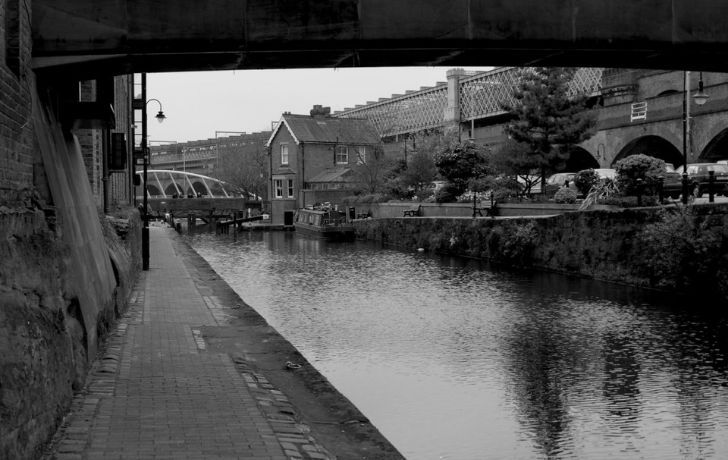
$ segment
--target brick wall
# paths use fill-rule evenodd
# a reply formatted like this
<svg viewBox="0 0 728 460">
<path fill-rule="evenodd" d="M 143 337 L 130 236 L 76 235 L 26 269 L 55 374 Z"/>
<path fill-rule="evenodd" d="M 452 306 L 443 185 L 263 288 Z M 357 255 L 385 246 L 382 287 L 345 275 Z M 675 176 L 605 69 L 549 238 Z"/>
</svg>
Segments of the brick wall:
<svg viewBox="0 0 728 460">
<path fill-rule="evenodd" d="M 31 98 L 31 90 L 34 85 L 34 78 L 29 68 L 31 44 L 29 17 L 31 8 L 31 0 L 2 0 L 0 4 L 0 158 L 0 203 L 16 200 L 18 191 L 32 187 L 34 166 L 40 160 L 34 156 L 32 147 Z"/>
<path fill-rule="evenodd" d="M 132 158 L 133 144 L 133 133 L 132 129 L 133 123 L 133 112 L 130 106 L 132 95 L 132 75 L 122 75 L 114 78 L 114 107 L 116 119 L 116 125 L 111 133 L 121 133 L 125 135 L 127 146 L 127 154 L 126 169 L 122 171 L 111 171 L 108 183 L 109 185 L 109 201 L 112 206 L 133 204 L 132 187 L 133 162 Z"/>
</svg>

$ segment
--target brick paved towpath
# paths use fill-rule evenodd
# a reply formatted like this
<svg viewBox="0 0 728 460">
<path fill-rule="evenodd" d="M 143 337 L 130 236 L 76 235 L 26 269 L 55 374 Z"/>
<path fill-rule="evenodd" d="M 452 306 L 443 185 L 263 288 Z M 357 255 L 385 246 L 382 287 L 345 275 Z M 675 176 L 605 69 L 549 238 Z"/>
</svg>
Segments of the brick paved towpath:
<svg viewBox="0 0 728 460">
<path fill-rule="evenodd" d="M 71 412 L 62 425 L 49 449 L 47 457 L 60 460 L 133 458 L 196 459 L 216 458 L 263 459 L 403 458 L 374 427 L 282 338 L 253 311 L 210 269 L 208 265 L 169 229 L 152 226 L 150 230 L 150 270 L 142 273 L 128 310 L 109 337 L 103 354 L 93 367 L 84 390 L 75 397 Z M 300 366 L 287 366 L 288 361 Z"/>
</svg>

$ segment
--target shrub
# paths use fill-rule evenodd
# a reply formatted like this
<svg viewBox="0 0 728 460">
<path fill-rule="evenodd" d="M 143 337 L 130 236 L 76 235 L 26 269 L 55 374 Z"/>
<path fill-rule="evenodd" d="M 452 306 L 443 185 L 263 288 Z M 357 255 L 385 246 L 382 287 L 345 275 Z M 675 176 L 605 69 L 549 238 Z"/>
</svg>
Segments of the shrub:
<svg viewBox="0 0 728 460">
<path fill-rule="evenodd" d="M 572 204 L 576 202 L 577 196 L 577 192 L 573 189 L 565 187 L 562 187 L 555 193 L 554 198 L 555 203 L 565 203 Z"/>
<path fill-rule="evenodd" d="M 463 193 L 462 188 L 450 183 L 445 183 L 435 194 L 435 202 L 440 203 L 449 203 L 456 202 L 458 197 Z"/>
<path fill-rule="evenodd" d="M 501 254 L 503 261 L 515 266 L 526 267 L 532 263 L 533 252 L 536 246 L 536 242 L 538 235 L 537 231 L 533 222 L 527 222 L 529 223 L 516 225 L 514 231 L 508 232 L 500 236 Z"/>
<path fill-rule="evenodd" d="M 641 198 L 641 204 L 636 196 L 624 196 L 618 195 L 616 196 L 611 196 L 598 200 L 599 204 L 618 206 L 624 208 L 658 206 L 660 203 L 658 197 L 653 195 L 643 196 Z"/>
<path fill-rule="evenodd" d="M 620 195 L 620 191 L 617 182 L 611 179 L 607 179 L 598 182 L 595 186 L 594 185 L 578 210 L 585 210 L 597 203 L 602 203 L 606 200 Z"/>
<path fill-rule="evenodd" d="M 689 208 L 677 208 L 676 210 L 664 211 L 657 222 L 647 225 L 639 235 L 637 240 L 643 249 L 641 264 L 644 273 L 654 287 L 677 289 L 689 288 L 694 292 L 706 291 L 716 295 L 718 290 L 726 287 L 721 278 L 726 275 L 725 243 L 724 238 L 708 224 L 708 220 L 698 220 Z"/>
<path fill-rule="evenodd" d="M 617 162 L 615 166 L 617 174 L 617 181 L 623 194 L 630 195 L 645 194 L 652 195 L 656 194 L 660 176 L 664 174 L 665 170 L 665 161 L 651 156 L 640 154 L 629 156 Z"/>
<path fill-rule="evenodd" d="M 589 193 L 593 186 L 597 184 L 600 179 L 598 174 L 592 169 L 587 169 L 578 172 L 574 177 L 574 183 L 576 187 L 580 194 L 585 196 Z"/>
</svg>

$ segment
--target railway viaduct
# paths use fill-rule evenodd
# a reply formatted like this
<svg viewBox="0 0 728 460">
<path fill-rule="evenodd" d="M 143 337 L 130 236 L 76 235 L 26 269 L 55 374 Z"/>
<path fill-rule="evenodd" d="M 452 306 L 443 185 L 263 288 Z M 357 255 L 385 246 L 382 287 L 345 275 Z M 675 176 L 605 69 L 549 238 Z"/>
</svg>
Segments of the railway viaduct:
<svg viewBox="0 0 728 460">
<path fill-rule="evenodd" d="M 686 74 L 688 78 L 688 100 L 697 92 L 701 82 L 708 99 L 702 106 L 691 102 L 686 149 L 688 162 L 728 160 L 728 123 L 725 116 L 728 109 L 728 75 L 722 73 L 645 69 L 580 68 L 571 83 L 571 89 L 589 94 L 597 116 L 597 133 L 574 150 L 566 166 L 571 171 L 592 167 L 611 168 L 615 162 L 631 154 L 643 153 L 658 157 L 676 166 L 683 163 L 682 148 Z M 495 148 L 507 140 L 503 130 L 508 117 L 502 106 L 515 104 L 513 93 L 524 68 L 502 67 L 486 72 L 469 73 L 457 68 L 447 72 L 447 82 L 349 108 L 333 113 L 337 117 L 369 118 L 387 144 L 402 144 L 400 150 L 405 151 L 412 135 L 424 130 L 456 129 L 461 136 Z"/>
<path fill-rule="evenodd" d="M 115 86 L 134 91 L 118 77 L 135 72 L 270 68 L 427 65 L 462 66 L 471 65 L 604 67 L 728 71 L 728 24 L 718 18 L 728 17 L 728 4 L 720 0 L 674 0 L 668 3 L 651 0 L 509 0 L 454 0 L 447 2 L 432 0 L 2 0 L 0 8 L 0 255 L 0 458 L 35 458 L 71 403 L 72 389 L 82 384 L 89 361 L 95 355 L 100 334 L 124 305 L 129 288 L 123 274 L 127 256 L 107 244 L 83 163 L 78 129 L 111 125 L 131 118 L 115 100 Z M 78 82 L 92 79 L 98 82 L 90 99 L 83 99 Z M 110 142 L 115 138 L 103 136 L 93 142 Z"/>
</svg>

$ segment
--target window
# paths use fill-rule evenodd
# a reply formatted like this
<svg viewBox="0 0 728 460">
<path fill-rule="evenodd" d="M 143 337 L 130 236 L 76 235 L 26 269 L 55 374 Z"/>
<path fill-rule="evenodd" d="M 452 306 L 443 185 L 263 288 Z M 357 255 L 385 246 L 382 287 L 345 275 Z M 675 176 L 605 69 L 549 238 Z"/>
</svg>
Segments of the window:
<svg viewBox="0 0 728 460">
<path fill-rule="evenodd" d="M 348 164 L 348 147 L 346 146 L 337 146 L 336 149 L 336 164 Z"/>
<path fill-rule="evenodd" d="M 367 152 L 366 147 L 362 146 L 358 147 L 357 148 L 357 164 L 361 165 L 367 163 Z"/>
<path fill-rule="evenodd" d="M 630 121 L 633 122 L 637 120 L 646 120 L 647 112 L 647 102 L 639 102 L 631 104 L 631 112 Z"/>
<path fill-rule="evenodd" d="M 281 179 L 275 179 L 274 181 L 275 195 L 276 198 L 283 198 L 283 180 Z"/>
<path fill-rule="evenodd" d="M 287 181 L 288 189 L 288 193 L 287 197 L 289 198 L 293 198 L 294 196 L 294 183 L 293 179 L 288 179 Z"/>
<path fill-rule="evenodd" d="M 289 163 L 289 159 L 288 144 L 281 144 L 280 146 L 281 162 L 282 165 L 288 165 Z"/>
</svg>

